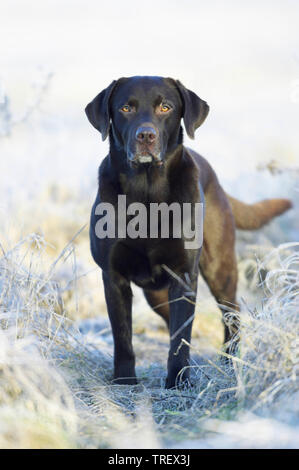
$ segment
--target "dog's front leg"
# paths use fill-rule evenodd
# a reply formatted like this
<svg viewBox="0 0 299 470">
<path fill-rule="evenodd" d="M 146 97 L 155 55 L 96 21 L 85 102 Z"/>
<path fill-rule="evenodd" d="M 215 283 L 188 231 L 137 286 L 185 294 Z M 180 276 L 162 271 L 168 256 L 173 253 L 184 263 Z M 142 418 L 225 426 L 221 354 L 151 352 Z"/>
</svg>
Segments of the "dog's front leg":
<svg viewBox="0 0 299 470">
<path fill-rule="evenodd" d="M 135 370 L 135 358 L 132 343 L 132 293 L 130 283 L 124 278 L 120 276 L 112 278 L 108 273 L 103 271 L 103 279 L 105 292 L 105 296 L 114 339 L 114 374 L 115 382 L 119 384 L 137 384 Z"/>
<path fill-rule="evenodd" d="M 187 383 L 189 379 L 189 347 L 180 340 L 185 339 L 189 344 L 190 342 L 195 305 L 195 299 L 185 300 L 175 300 L 181 298 L 187 290 L 176 282 L 173 282 L 169 289 L 170 313 L 170 322 L 169 326 L 170 334 L 170 347 L 168 359 L 168 373 L 166 381 L 166 388 L 174 388 L 179 381 Z M 197 281 L 192 281 L 192 290 L 196 293 L 197 285 Z"/>
</svg>

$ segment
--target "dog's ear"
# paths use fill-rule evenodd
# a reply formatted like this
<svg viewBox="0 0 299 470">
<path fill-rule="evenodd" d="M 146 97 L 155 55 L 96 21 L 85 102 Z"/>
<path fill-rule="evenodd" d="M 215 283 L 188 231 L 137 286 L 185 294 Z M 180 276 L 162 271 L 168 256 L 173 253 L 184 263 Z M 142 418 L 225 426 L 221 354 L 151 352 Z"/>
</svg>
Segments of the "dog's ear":
<svg viewBox="0 0 299 470">
<path fill-rule="evenodd" d="M 86 106 L 85 111 L 88 119 L 93 126 L 101 133 L 103 142 L 107 137 L 109 132 L 110 124 L 110 115 L 109 104 L 111 95 L 118 81 L 114 80 L 108 87 L 101 92 Z"/>
<path fill-rule="evenodd" d="M 186 131 L 190 138 L 194 139 L 194 133 L 197 128 L 203 123 L 207 116 L 209 112 L 209 107 L 207 103 L 199 97 L 193 92 L 184 87 L 179 80 L 176 80 L 176 85 L 180 93 L 183 104 L 183 114 L 182 114 Z"/>
</svg>

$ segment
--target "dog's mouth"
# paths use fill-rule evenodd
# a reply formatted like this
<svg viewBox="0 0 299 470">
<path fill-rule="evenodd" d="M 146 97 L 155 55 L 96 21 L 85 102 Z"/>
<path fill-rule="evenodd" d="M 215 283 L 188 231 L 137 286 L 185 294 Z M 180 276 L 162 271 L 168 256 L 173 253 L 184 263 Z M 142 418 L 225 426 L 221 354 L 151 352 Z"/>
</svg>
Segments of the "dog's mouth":
<svg viewBox="0 0 299 470">
<path fill-rule="evenodd" d="M 163 165 L 163 162 L 161 158 L 161 153 L 156 154 L 149 152 L 143 153 L 145 152 L 141 153 L 137 153 L 133 156 L 128 158 L 130 163 L 133 167 L 136 167 L 140 165 L 149 165 L 158 166 L 158 167 Z"/>
<path fill-rule="evenodd" d="M 154 160 L 153 159 L 152 155 L 138 155 L 137 158 L 138 162 L 141 163 L 150 163 Z"/>
</svg>

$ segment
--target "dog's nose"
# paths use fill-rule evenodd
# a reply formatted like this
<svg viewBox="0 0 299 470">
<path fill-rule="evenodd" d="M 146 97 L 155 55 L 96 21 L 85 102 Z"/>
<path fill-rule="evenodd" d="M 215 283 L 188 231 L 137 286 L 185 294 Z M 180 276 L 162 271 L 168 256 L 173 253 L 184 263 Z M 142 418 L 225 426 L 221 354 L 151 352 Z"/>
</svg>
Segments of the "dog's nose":
<svg viewBox="0 0 299 470">
<path fill-rule="evenodd" d="M 141 143 L 146 143 L 150 144 L 154 142 L 156 139 L 157 134 L 156 130 L 152 127 L 146 126 L 142 126 L 138 128 L 136 132 L 136 140 Z"/>
</svg>

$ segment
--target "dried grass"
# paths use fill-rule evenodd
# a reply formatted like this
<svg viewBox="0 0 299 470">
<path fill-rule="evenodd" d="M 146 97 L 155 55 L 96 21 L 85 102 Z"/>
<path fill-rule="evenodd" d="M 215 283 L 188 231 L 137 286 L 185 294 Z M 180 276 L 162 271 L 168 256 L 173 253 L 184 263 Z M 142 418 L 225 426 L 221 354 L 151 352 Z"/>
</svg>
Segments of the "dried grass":
<svg viewBox="0 0 299 470">
<path fill-rule="evenodd" d="M 71 262 L 73 266 L 73 278 L 69 278 L 67 283 L 74 291 L 77 272 L 73 239 L 46 269 L 44 257 L 47 244 L 42 237 L 32 234 L 21 241 L 11 250 L 2 252 L 0 263 L 0 390 L 0 447 L 5 448 L 50 448 L 93 447 L 135 448 L 182 447 L 186 442 L 190 446 L 218 446 L 222 436 L 225 443 L 231 426 L 242 428 L 245 415 L 258 422 L 268 416 L 276 420 L 298 392 L 298 265 L 299 261 L 298 244 L 281 245 L 270 253 L 259 265 L 259 271 L 267 272 L 260 286 L 263 296 L 261 308 L 250 309 L 244 302 L 241 313 L 241 345 L 239 355 L 228 364 L 223 363 L 223 352 L 214 348 L 204 355 L 196 340 L 192 346 L 190 365 L 193 387 L 174 390 L 164 390 L 168 344 L 167 333 L 144 331 L 134 337 L 139 383 L 136 387 L 114 385 L 112 379 L 112 336 L 107 320 L 95 320 L 93 324 L 84 319 L 75 322 L 68 317 L 61 284 L 54 276 L 60 265 Z M 290 433 L 282 445 L 290 447 L 295 445 L 291 437 L 295 435 L 299 420 L 286 411 L 282 420 Z M 259 446 L 263 440 L 252 442 L 244 433 L 241 445 L 234 436 L 236 446 Z M 226 321 L 239 313 L 231 311 Z M 269 264 L 277 268 L 268 270 Z"/>
</svg>

